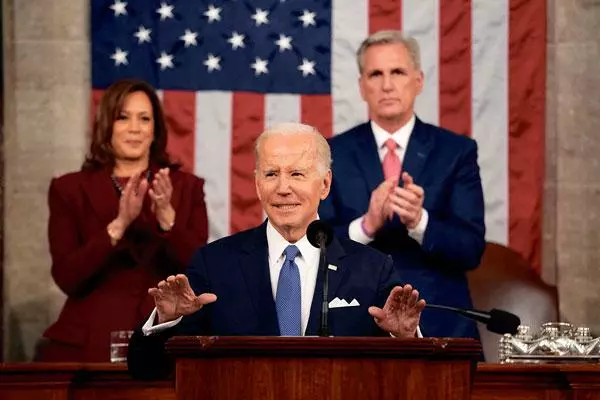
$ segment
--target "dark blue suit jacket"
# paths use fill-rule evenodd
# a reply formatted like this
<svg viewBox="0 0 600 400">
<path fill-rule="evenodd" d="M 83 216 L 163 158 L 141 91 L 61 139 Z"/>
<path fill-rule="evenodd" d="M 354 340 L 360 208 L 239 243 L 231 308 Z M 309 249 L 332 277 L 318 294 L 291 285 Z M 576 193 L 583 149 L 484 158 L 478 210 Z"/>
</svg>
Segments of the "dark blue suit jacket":
<svg viewBox="0 0 600 400">
<path fill-rule="evenodd" d="M 280 334 L 269 274 L 268 253 L 266 233 L 266 222 L 259 227 L 221 239 L 202 248 L 195 255 L 186 273 L 196 294 L 210 292 L 217 294 L 217 301 L 204 307 L 198 312 L 185 318 L 175 327 L 159 334 L 144 337 L 139 329 L 134 333 L 129 346 L 128 364 L 133 375 L 142 378 L 154 378 L 164 375 L 171 364 L 164 358 L 163 349 L 165 341 L 173 335 L 230 335 L 275 336 Z M 359 303 L 359 307 L 332 308 L 329 312 L 329 332 L 335 336 L 378 336 L 387 334 L 378 328 L 368 311 L 368 307 L 373 305 L 382 307 L 392 288 L 400 283 L 390 257 L 369 247 L 343 238 L 339 240 L 334 238 L 327 251 L 327 263 L 337 266 L 337 270 L 329 270 L 329 301 L 337 297 L 350 303 L 355 298 Z M 323 283 L 323 276 L 319 273 L 305 335 L 317 335 L 320 326 Z"/>
<path fill-rule="evenodd" d="M 422 245 L 409 237 L 406 229 L 397 217 L 387 223 L 377 234 L 371 246 L 393 257 L 395 267 L 399 272 L 403 282 L 413 284 L 427 302 L 462 307 L 472 307 L 465 274 L 467 270 L 477 267 L 485 246 L 484 203 L 478 164 L 476 142 L 471 139 L 422 122 L 417 118 L 404 158 L 403 167 L 425 191 L 424 208 L 429 212 L 429 220 Z M 334 224 L 338 235 L 347 237 L 349 223 L 367 212 L 371 192 L 384 180 L 382 167 L 373 133 L 368 122 L 330 139 L 333 162 L 333 181 L 330 195 L 321 205 L 319 211 L 320 218 Z M 445 311 L 426 309 L 422 315 L 421 329 L 426 336 L 478 337 L 476 326 L 465 318 Z"/>
</svg>

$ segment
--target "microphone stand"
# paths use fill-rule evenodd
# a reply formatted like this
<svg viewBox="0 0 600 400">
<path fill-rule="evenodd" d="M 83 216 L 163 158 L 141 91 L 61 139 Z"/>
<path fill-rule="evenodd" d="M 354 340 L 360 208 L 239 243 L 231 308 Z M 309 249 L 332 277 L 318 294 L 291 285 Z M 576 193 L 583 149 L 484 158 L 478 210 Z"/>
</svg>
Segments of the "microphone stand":
<svg viewBox="0 0 600 400">
<path fill-rule="evenodd" d="M 488 313 L 476 310 L 464 310 L 459 308 L 448 306 L 427 303 L 425 307 L 430 308 L 439 309 L 452 311 L 484 323 L 488 322 L 490 318 L 490 314 Z"/>
<path fill-rule="evenodd" d="M 465 309 L 442 305 L 431 304 L 427 303 L 425 307 L 430 308 L 452 311 L 471 319 L 485 324 L 488 331 L 500 334 L 504 334 L 508 333 L 513 335 L 517 333 L 518 327 L 521 323 L 520 319 L 518 316 L 507 311 L 497 309 L 493 309 L 489 312 L 470 309 Z"/>
<path fill-rule="evenodd" d="M 328 272 L 326 262 L 326 255 L 325 234 L 319 233 L 317 237 L 320 249 L 320 253 L 319 268 L 322 272 L 323 276 L 323 300 L 321 314 L 321 322 L 319 336 L 324 337 L 329 337 L 328 316 L 328 312 L 329 308 L 328 303 L 328 287 L 329 283 Z"/>
</svg>

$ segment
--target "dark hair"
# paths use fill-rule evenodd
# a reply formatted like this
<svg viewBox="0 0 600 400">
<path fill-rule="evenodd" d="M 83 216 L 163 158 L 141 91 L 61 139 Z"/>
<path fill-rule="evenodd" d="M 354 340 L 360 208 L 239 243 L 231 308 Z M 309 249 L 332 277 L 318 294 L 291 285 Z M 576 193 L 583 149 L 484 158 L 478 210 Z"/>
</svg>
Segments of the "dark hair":
<svg viewBox="0 0 600 400">
<path fill-rule="evenodd" d="M 114 122 L 119 116 L 127 96 L 135 92 L 142 92 L 147 95 L 152 105 L 154 124 L 154 139 L 150 147 L 149 164 L 164 167 L 177 168 L 181 165 L 172 162 L 166 150 L 167 144 L 167 128 L 162 106 L 154 88 L 144 81 L 135 79 L 124 79 L 115 82 L 106 90 L 100 102 L 94 119 L 92 137 L 89 151 L 82 166 L 84 170 L 114 167 L 115 163 L 115 157 L 111 142 Z"/>
</svg>

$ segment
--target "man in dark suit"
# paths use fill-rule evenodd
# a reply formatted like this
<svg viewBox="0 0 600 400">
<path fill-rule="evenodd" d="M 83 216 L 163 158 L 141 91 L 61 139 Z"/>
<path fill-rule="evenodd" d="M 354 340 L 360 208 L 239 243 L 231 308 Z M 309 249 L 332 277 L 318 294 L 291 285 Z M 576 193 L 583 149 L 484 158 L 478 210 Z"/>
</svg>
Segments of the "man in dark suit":
<svg viewBox="0 0 600 400">
<path fill-rule="evenodd" d="M 368 107 L 371 120 L 331 139 L 333 166 L 333 179 L 330 196 L 320 205 L 319 217 L 333 224 L 338 234 L 363 243 L 391 255 L 403 281 L 415 285 L 428 302 L 467 308 L 472 307 L 465 272 L 478 266 L 485 245 L 484 204 L 478 164 L 476 142 L 469 138 L 423 122 L 414 115 L 414 101 L 423 88 L 424 75 L 420 68 L 419 47 L 415 39 L 403 36 L 400 31 L 382 31 L 374 34 L 363 42 L 357 53 L 360 92 Z M 427 336 L 478 337 L 476 325 L 465 318 L 445 311 L 428 309 L 423 313 L 421 327 Z"/>
<path fill-rule="evenodd" d="M 316 335 L 319 327 L 323 276 L 318 272 L 319 250 L 308 243 L 306 235 L 308 225 L 316 219 L 319 202 L 329 194 L 331 179 L 331 153 L 326 140 L 314 128 L 299 124 L 282 124 L 263 133 L 256 142 L 256 192 L 269 219 L 261 226 L 211 243 L 198 251 L 185 275 L 171 276 L 148 291 L 154 298 L 156 308 L 144 326 L 135 332 L 130 342 L 128 361 L 131 374 L 141 378 L 159 377 L 167 373 L 171 366 L 164 356 L 164 343 L 171 335 Z M 328 249 L 330 313 L 329 328 L 333 336 L 353 336 L 392 335 L 396 337 L 415 337 L 424 302 L 411 286 L 397 286 L 399 281 L 389 256 L 350 240 L 334 238 Z"/>
</svg>

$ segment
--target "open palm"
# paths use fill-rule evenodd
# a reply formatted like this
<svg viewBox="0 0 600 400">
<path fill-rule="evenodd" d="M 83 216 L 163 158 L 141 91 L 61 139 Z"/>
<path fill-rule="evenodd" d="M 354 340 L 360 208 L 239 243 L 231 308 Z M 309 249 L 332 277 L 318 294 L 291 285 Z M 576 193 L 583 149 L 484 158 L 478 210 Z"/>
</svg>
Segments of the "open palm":
<svg viewBox="0 0 600 400">
<path fill-rule="evenodd" d="M 216 301 L 217 297 L 211 293 L 204 293 L 197 296 L 192 289 L 186 276 L 181 274 L 174 276 L 170 276 L 165 280 L 161 281 L 157 286 L 148 290 L 148 293 L 154 297 L 155 305 L 157 309 L 158 321 L 160 323 L 171 321 L 183 316 L 189 315 L 199 310 L 205 305 Z"/>
<path fill-rule="evenodd" d="M 404 287 L 396 286 L 391 292 L 383 308 L 373 307 L 369 307 L 369 312 L 374 318 L 377 325 L 382 329 L 390 333 L 396 337 L 415 337 L 421 314 L 425 306 L 425 302 L 423 299 L 419 300 L 419 295 L 418 291 L 413 289 L 411 285 L 405 285 Z"/>
</svg>

